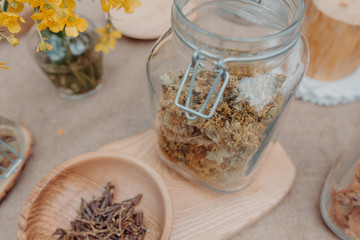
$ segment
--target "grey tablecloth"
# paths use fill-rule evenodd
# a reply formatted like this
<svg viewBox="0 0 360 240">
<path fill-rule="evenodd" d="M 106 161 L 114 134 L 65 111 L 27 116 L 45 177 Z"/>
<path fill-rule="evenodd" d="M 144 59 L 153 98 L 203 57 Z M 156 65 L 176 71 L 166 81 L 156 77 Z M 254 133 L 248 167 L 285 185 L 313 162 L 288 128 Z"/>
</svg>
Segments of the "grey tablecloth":
<svg viewBox="0 0 360 240">
<path fill-rule="evenodd" d="M 59 97 L 53 87 L 31 58 L 27 49 L 26 38 L 21 38 L 21 45 L 12 48 L 7 44 L 0 44 L 0 62 L 6 62 L 11 71 L 0 70 L 0 110 L 28 127 L 33 134 L 35 141 L 33 154 L 13 189 L 0 205 L 0 240 L 16 239 L 18 221 L 23 205 L 34 186 L 53 168 L 62 162 L 76 155 L 94 150 L 107 143 L 151 128 L 151 117 L 145 68 L 146 58 L 154 41 L 143 41 L 124 38 L 118 42 L 116 49 L 105 55 L 104 61 L 105 67 L 105 84 L 102 90 L 95 95 L 80 101 L 65 100 Z M 237 235 L 232 239 L 275 239 L 279 240 L 304 239 L 336 239 L 323 222 L 319 209 L 320 194 L 329 168 L 343 149 L 345 143 L 351 140 L 359 130 L 360 122 L 360 102 L 326 108 L 298 101 L 291 106 L 278 136 L 298 169 L 294 186 L 283 202 L 268 215 Z M 101 15 L 96 14 L 96 9 L 87 8 L 86 12 L 101 22 Z M 65 132 L 61 135 L 57 133 L 60 127 Z"/>
</svg>

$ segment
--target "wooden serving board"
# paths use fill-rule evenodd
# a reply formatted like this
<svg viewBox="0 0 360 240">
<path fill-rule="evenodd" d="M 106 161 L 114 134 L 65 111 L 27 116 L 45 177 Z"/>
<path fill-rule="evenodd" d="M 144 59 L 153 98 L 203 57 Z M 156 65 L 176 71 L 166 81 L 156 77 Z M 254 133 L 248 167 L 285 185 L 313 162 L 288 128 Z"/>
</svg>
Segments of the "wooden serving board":
<svg viewBox="0 0 360 240">
<path fill-rule="evenodd" d="M 158 172 L 166 184 L 172 200 L 173 212 L 173 227 L 170 240 L 185 240 L 189 239 L 204 240 L 220 240 L 227 239 L 231 237 L 265 215 L 271 210 L 286 196 L 294 182 L 296 170 L 291 160 L 280 143 L 276 142 L 266 157 L 267 158 L 255 181 L 242 191 L 231 194 L 220 194 L 197 185 L 185 179 L 166 166 L 159 157 L 156 151 L 156 137 L 154 130 L 150 130 L 143 133 L 108 144 L 98 150 L 109 150 L 121 152 L 136 156 L 140 160 L 146 162 Z"/>
</svg>

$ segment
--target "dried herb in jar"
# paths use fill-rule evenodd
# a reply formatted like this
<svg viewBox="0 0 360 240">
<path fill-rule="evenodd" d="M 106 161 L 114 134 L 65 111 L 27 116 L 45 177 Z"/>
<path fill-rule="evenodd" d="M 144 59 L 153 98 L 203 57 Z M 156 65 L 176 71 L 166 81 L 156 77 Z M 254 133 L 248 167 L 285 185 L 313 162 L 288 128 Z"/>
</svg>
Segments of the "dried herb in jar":
<svg viewBox="0 0 360 240">
<path fill-rule="evenodd" d="M 156 126 L 160 151 L 165 158 L 179 166 L 188 170 L 204 181 L 219 186 L 225 186 L 242 178 L 249 161 L 265 138 L 267 128 L 276 118 L 281 110 L 284 98 L 281 93 L 281 89 L 286 79 L 285 75 L 268 73 L 261 67 L 242 67 L 230 66 L 228 70 L 230 75 L 229 81 L 214 115 L 209 119 L 198 118 L 197 120 L 188 120 L 185 116 L 184 111 L 174 105 L 174 100 L 183 77 L 183 73 L 176 75 L 170 71 L 161 77 L 163 95 L 159 102 Z M 217 75 L 215 72 L 200 68 L 197 72 L 190 107 L 192 109 L 201 109 Z M 194 73 L 190 72 L 188 81 L 184 88 L 183 93 L 187 93 L 189 89 L 190 78 Z M 181 94 L 180 103 L 184 105 L 188 94 Z M 203 112 L 207 115 L 212 107 L 211 103 Z"/>
<path fill-rule="evenodd" d="M 354 239 L 360 239 L 360 165 L 358 165 L 355 173 L 348 186 L 344 189 L 340 191 L 334 191 L 332 201 L 329 207 L 329 214 L 332 219 L 334 219 L 338 226 L 349 236 Z"/>
<path fill-rule="evenodd" d="M 142 194 L 138 194 L 136 197 L 124 201 L 120 203 L 113 203 L 113 198 L 114 186 L 109 182 L 105 187 L 105 189 L 101 197 L 94 199 L 88 203 L 83 199 L 82 199 L 78 217 L 73 221 L 71 223 L 72 228 L 70 230 L 66 230 L 59 228 L 54 232 L 53 237 L 59 240 L 98 240 L 102 239 L 117 240 L 141 240 L 145 238 L 145 235 L 148 230 L 143 224 L 143 211 L 135 211 L 134 207 L 138 204 L 142 197 Z"/>
</svg>

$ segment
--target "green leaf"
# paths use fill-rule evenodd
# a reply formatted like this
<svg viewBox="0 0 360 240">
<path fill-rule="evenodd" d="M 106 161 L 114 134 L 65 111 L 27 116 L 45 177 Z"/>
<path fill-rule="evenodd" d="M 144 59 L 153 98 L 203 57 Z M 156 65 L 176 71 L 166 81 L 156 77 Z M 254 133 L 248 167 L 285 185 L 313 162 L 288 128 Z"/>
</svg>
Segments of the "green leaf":
<svg viewBox="0 0 360 240">
<path fill-rule="evenodd" d="M 7 0 L 5 0 L 4 5 L 4 12 L 7 12 L 9 3 Z"/>
</svg>

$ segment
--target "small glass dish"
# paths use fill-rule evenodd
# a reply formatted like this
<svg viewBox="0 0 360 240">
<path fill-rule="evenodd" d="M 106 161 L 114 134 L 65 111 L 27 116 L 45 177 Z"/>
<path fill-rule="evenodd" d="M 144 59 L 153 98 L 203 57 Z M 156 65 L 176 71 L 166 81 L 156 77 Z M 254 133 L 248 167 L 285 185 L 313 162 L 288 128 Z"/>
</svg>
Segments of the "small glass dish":
<svg viewBox="0 0 360 240">
<path fill-rule="evenodd" d="M 18 171 L 18 168 L 21 164 L 25 155 L 26 146 L 23 132 L 19 125 L 6 116 L 0 112 L 0 180 L 9 178 L 13 174 Z M 0 181 L 0 186 L 2 182 Z"/>
<path fill-rule="evenodd" d="M 360 239 L 360 152 L 359 141 L 353 141 L 354 144 L 340 155 L 335 164 L 331 169 L 326 180 L 322 193 L 320 205 L 322 217 L 330 229 L 339 237 L 344 240 L 355 240 Z"/>
</svg>

